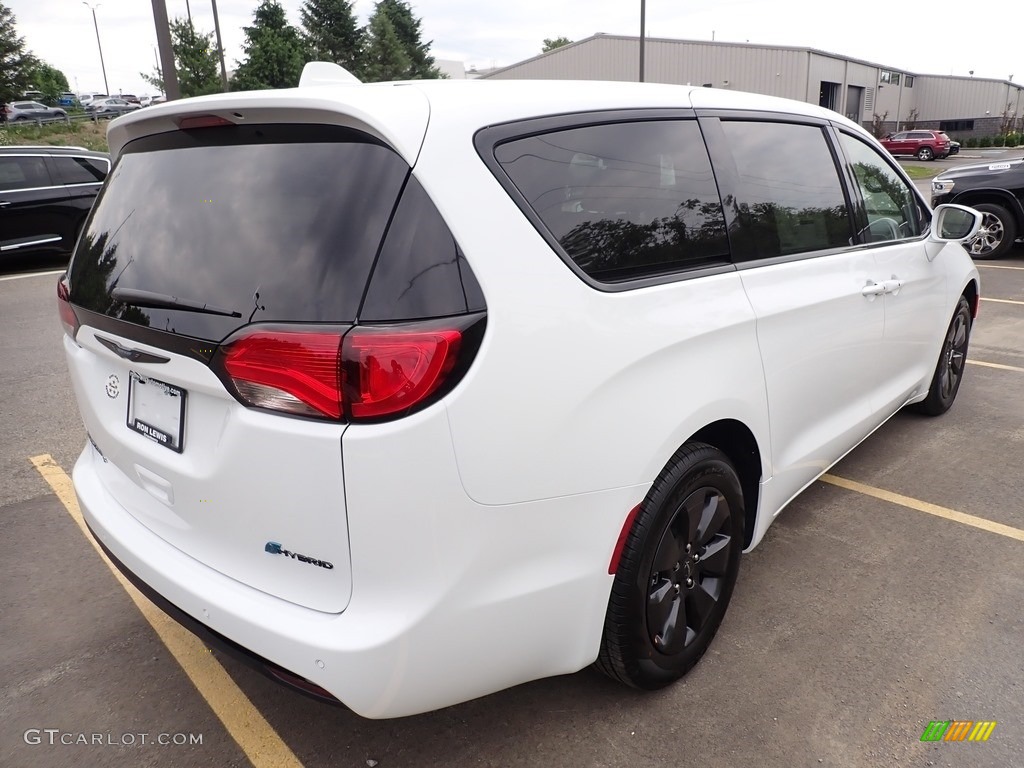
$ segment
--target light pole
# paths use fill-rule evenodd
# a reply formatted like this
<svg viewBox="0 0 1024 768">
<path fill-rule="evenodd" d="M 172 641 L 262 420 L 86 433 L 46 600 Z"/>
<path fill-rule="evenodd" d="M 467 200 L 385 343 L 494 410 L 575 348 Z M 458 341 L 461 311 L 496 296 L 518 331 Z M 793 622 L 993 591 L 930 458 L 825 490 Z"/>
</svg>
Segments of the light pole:
<svg viewBox="0 0 1024 768">
<path fill-rule="evenodd" d="M 640 30 L 639 53 L 639 82 L 644 82 L 645 76 L 644 70 L 645 56 L 645 0 L 641 0 L 640 7 Z"/>
<path fill-rule="evenodd" d="M 224 93 L 228 91 L 228 83 L 224 58 L 224 48 L 223 48 L 216 0 L 212 0 L 212 8 L 214 20 L 215 30 L 221 74 L 222 85 Z"/>
<path fill-rule="evenodd" d="M 82 0 L 82 4 L 87 6 L 91 10 L 92 14 L 101 64 L 101 67 L 103 75 L 105 93 L 110 96 L 110 93 L 107 78 L 98 28 L 98 24 L 96 14 L 96 9 L 99 4 L 94 6 Z"/>
</svg>

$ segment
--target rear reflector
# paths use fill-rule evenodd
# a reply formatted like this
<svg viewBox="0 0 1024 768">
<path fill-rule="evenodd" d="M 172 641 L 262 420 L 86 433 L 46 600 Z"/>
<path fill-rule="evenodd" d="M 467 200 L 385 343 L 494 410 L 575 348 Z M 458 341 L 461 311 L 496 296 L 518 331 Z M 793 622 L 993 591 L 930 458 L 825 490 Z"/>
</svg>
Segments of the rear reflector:
<svg viewBox="0 0 1024 768">
<path fill-rule="evenodd" d="M 223 366 L 242 399 L 250 405 L 306 416 L 324 416 L 339 420 L 342 414 L 340 378 L 340 359 L 341 333 L 274 332 L 252 333 L 228 344 L 224 351 Z"/>
<path fill-rule="evenodd" d="M 235 123 L 222 117 L 214 115 L 202 115 L 194 116 L 184 117 L 178 121 L 179 130 L 187 130 L 201 128 L 228 126 L 233 126 Z"/>
<path fill-rule="evenodd" d="M 608 573 L 614 575 L 617 571 L 626 542 L 636 517 L 640 509 L 640 505 L 637 505 L 629 512 L 621 530 L 617 541 L 609 564 Z"/>
<path fill-rule="evenodd" d="M 70 290 L 67 275 L 65 274 L 60 276 L 57 283 L 58 309 L 61 323 L 65 331 L 70 338 L 74 340 L 80 325 L 75 312 L 70 302 Z"/>
<path fill-rule="evenodd" d="M 462 335 L 459 330 L 451 329 L 404 332 L 363 327 L 354 329 L 346 336 L 343 345 L 343 377 L 349 412 L 353 419 L 376 419 L 409 410 L 430 396 L 442 383 L 455 366 L 461 345 Z"/>
</svg>

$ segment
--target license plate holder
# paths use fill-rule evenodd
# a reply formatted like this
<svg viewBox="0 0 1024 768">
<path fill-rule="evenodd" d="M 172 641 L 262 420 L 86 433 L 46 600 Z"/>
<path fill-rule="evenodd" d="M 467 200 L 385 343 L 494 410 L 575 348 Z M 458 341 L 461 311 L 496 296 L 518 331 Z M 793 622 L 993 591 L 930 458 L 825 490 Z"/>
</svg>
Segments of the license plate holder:
<svg viewBox="0 0 1024 768">
<path fill-rule="evenodd" d="M 187 393 L 184 389 L 131 371 L 129 377 L 127 416 L 126 424 L 130 430 L 178 453 L 183 451 L 184 416 Z"/>
</svg>

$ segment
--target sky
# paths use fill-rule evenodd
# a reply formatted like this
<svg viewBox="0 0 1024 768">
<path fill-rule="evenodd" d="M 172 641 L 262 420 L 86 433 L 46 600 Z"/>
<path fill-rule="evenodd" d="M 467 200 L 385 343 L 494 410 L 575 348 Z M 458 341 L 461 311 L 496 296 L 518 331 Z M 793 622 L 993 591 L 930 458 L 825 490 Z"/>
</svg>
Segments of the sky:
<svg viewBox="0 0 1024 768">
<path fill-rule="evenodd" d="M 646 0 L 646 34 L 656 37 L 812 47 L 918 74 L 950 74 L 1000 79 L 1024 80 L 1024 55 L 1020 43 L 1024 11 L 1016 0 L 986 0 L 977 14 L 969 13 L 970 3 L 935 0 L 920 4 L 887 0 L 861 0 L 827 3 L 817 0 Z M 599 32 L 639 36 L 640 3 L 611 0 L 413 0 L 413 11 L 422 21 L 423 41 L 431 41 L 435 58 L 457 60 L 478 68 L 509 65 L 540 53 L 544 39 L 564 36 L 576 41 Z M 0 0 L 15 13 L 17 30 L 31 52 L 64 72 L 75 92 L 103 91 L 104 87 L 91 12 L 80 0 Z M 156 35 L 151 0 L 102 0 L 96 10 L 110 91 L 143 95 L 155 92 L 138 74 L 155 70 Z M 259 0 L 217 0 L 228 70 L 242 57 L 243 33 Z M 188 4 L 198 30 L 213 31 L 211 0 L 165 0 L 169 17 L 185 17 Z M 282 0 L 291 23 L 298 25 L 302 0 Z M 355 0 L 354 6 L 361 23 L 365 23 L 373 9 L 373 0 Z"/>
</svg>

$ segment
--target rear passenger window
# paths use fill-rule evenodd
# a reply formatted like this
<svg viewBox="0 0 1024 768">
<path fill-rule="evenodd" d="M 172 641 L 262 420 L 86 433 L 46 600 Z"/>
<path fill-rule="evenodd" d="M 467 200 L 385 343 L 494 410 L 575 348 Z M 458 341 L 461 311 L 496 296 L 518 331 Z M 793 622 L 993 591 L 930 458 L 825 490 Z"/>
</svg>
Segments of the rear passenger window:
<svg viewBox="0 0 1024 768">
<path fill-rule="evenodd" d="M 695 120 L 676 120 L 598 125 L 550 133 L 504 143 L 495 149 L 496 159 L 571 260 L 590 277 L 603 282 L 614 282 L 729 262 L 723 210 L 703 139 Z"/>
<path fill-rule="evenodd" d="M 107 171 L 107 165 L 103 161 L 82 157 L 53 156 L 52 159 L 56 166 L 61 184 L 76 184 L 101 183 L 105 178 Z"/>
<path fill-rule="evenodd" d="M 722 127 L 727 138 L 739 175 L 737 195 L 745 258 L 768 258 L 847 246 L 851 244 L 851 227 L 846 203 L 837 169 L 821 128 L 807 125 L 766 122 L 724 121 Z"/>
<path fill-rule="evenodd" d="M 0 158 L 0 190 L 13 190 L 46 187 L 51 185 L 49 174 L 46 168 L 44 158 L 40 156 L 7 156 Z"/>
</svg>

